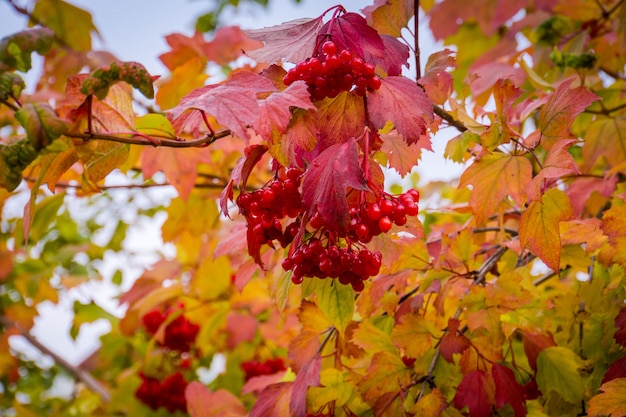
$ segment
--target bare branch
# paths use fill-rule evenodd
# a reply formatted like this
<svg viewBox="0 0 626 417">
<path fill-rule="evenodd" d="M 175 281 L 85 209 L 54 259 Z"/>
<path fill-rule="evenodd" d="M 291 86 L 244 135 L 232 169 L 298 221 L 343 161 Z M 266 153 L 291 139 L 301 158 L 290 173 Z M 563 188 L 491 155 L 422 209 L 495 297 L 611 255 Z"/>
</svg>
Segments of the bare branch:
<svg viewBox="0 0 626 417">
<path fill-rule="evenodd" d="M 231 131 L 227 129 L 215 133 L 214 135 L 210 135 L 197 139 L 191 140 L 175 139 L 165 139 L 153 137 L 146 139 L 143 134 L 140 137 L 138 133 L 130 133 L 135 135 L 134 137 L 120 136 L 113 134 L 96 133 L 92 132 L 76 133 L 66 133 L 65 136 L 82 139 L 86 141 L 95 139 L 146 146 L 155 146 L 178 148 L 186 148 L 207 146 L 219 139 L 230 135 Z"/>
<path fill-rule="evenodd" d="M 461 132 L 464 132 L 468 130 L 466 126 L 462 123 L 454 118 L 454 117 L 439 106 L 433 105 L 434 113 L 450 124 L 449 125 L 454 127 Z"/>
</svg>

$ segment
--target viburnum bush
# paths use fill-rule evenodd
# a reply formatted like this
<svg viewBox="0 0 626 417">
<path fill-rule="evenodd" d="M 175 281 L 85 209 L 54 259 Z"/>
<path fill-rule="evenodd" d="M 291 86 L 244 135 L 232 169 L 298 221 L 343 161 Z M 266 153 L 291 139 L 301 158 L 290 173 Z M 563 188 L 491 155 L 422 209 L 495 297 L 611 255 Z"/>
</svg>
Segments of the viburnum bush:
<svg viewBox="0 0 626 417">
<path fill-rule="evenodd" d="M 25 8 L 10 0 L 8 5 L 28 18 L 31 27 L 0 40 L 0 200 L 4 208 L 0 230 L 0 414 L 10 416 L 150 416 L 353 417 L 626 416 L 626 0 L 464 1 L 378 1 L 358 11 L 335 5 L 320 15 L 251 31 L 215 23 L 226 0 L 197 22 L 211 33 L 167 35 L 168 50 L 159 57 L 166 70 L 156 77 L 139 63 L 118 61 L 110 52 L 93 50 L 91 39 L 96 30 L 90 14 L 62 0 L 36 0 Z M 68 334 L 76 339 L 85 325 L 101 319 L 111 324 L 97 351 L 79 365 L 34 336 L 33 327 L 46 302 L 72 306 L 73 318 Z M 132 242 L 146 219 L 155 219 L 166 247 L 153 253 L 157 260 L 133 277 L 138 256 Z M 416 171 L 424 153 L 434 151 L 446 167 L 456 163 L 463 173 L 449 182 L 420 178 Z M 96 302 L 94 286 L 101 281 L 117 290 L 121 316 L 114 315 Z M 54 360 L 51 367 L 22 353 L 14 342 L 20 336 Z M 422 56 L 424 32 L 430 32 L 442 48 Z M 42 55 L 42 68 L 32 68 L 32 54 Z M 72 387 L 71 395 L 60 395 L 62 385 Z"/>
</svg>

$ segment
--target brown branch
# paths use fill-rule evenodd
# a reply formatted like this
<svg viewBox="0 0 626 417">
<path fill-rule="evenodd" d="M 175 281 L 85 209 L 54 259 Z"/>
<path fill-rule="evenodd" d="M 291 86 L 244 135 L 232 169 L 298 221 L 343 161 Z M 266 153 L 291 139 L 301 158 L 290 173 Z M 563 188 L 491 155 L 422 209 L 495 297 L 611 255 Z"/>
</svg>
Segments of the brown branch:
<svg viewBox="0 0 626 417">
<path fill-rule="evenodd" d="M 179 138 L 173 139 L 163 139 L 155 137 L 149 137 L 153 140 L 145 139 L 144 135 L 137 137 L 138 133 L 132 133 L 136 136 L 132 137 L 118 136 L 114 134 L 108 134 L 92 132 L 76 133 L 65 133 L 65 136 L 82 139 L 86 141 L 95 139 L 98 140 L 104 140 L 116 142 L 146 146 L 155 146 L 178 148 L 200 147 L 207 146 L 219 139 L 230 135 L 231 131 L 227 129 L 215 133 L 215 135 L 208 135 L 199 139 L 185 140 Z"/>
<path fill-rule="evenodd" d="M 433 105 L 434 113 L 450 124 L 449 125 L 454 127 L 461 132 L 467 131 L 468 129 L 464 124 L 457 120 L 450 114 L 446 111 L 437 105 Z"/>
<path fill-rule="evenodd" d="M 57 364 L 63 368 L 76 379 L 83 383 L 93 392 L 99 395 L 104 402 L 109 402 L 111 397 L 107 389 L 87 371 L 81 369 L 70 363 L 65 359 L 54 352 L 34 337 L 29 331 L 25 329 L 19 324 L 11 321 L 5 317 L 0 316 L 0 323 L 6 327 L 13 327 L 33 346 L 46 355 L 51 357 L 54 361 Z"/>
<path fill-rule="evenodd" d="M 414 0 L 414 45 L 415 49 L 414 53 L 415 57 L 416 74 L 416 78 L 418 81 L 421 77 L 420 51 L 419 42 L 419 10 L 420 4 L 419 0 Z"/>
</svg>

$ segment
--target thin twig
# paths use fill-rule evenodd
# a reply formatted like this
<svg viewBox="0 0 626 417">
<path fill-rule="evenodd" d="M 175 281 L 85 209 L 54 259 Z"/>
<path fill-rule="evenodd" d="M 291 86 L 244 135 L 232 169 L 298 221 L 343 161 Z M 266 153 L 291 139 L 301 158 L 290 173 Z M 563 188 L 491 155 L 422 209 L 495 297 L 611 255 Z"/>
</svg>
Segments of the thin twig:
<svg viewBox="0 0 626 417">
<path fill-rule="evenodd" d="M 217 140 L 231 135 L 231 132 L 228 128 L 215 133 L 215 135 L 210 135 L 197 139 L 189 140 L 175 139 L 167 139 L 155 138 L 154 141 L 149 140 L 142 137 L 125 137 L 112 134 L 108 134 L 92 132 L 76 133 L 65 133 L 65 136 L 82 139 L 87 141 L 95 139 L 100 140 L 104 140 L 123 143 L 147 146 L 156 146 L 158 142 L 160 147 L 186 148 L 208 146 Z"/>
<path fill-rule="evenodd" d="M 461 132 L 467 131 L 468 129 L 464 124 L 457 120 L 450 114 L 439 106 L 433 105 L 434 113 L 446 121 L 449 125 L 454 127 Z"/>
<path fill-rule="evenodd" d="M 70 363 L 65 359 L 54 352 L 38 340 L 27 330 L 22 327 L 19 323 L 13 322 L 5 317 L 0 316 L 0 323 L 6 327 L 12 327 L 18 330 L 21 335 L 32 345 L 44 354 L 51 357 L 54 361 L 57 364 L 63 368 L 76 379 L 83 383 L 92 391 L 99 395 L 104 402 L 109 402 L 111 397 L 107 389 L 87 371 L 81 369 Z"/>
<path fill-rule="evenodd" d="M 415 50 L 414 52 L 415 56 L 416 78 L 418 81 L 421 77 L 420 51 L 419 42 L 419 10 L 420 4 L 419 0 L 414 0 L 414 44 Z"/>
</svg>

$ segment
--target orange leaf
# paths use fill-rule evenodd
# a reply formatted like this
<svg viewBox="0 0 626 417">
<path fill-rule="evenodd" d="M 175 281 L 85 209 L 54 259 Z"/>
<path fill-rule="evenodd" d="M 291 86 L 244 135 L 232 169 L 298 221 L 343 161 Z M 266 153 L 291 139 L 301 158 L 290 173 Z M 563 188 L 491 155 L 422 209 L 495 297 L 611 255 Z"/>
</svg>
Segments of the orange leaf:
<svg viewBox="0 0 626 417">
<path fill-rule="evenodd" d="M 221 389 L 213 392 L 199 382 L 193 381 L 186 386 L 185 393 L 185 398 L 187 402 L 187 409 L 191 417 L 242 417 L 247 415 L 247 411 L 239 399 L 227 390 Z"/>
<path fill-rule="evenodd" d="M 606 240 L 607 242 L 607 237 L 603 232 L 601 228 L 601 221 L 596 218 L 588 218 L 584 219 L 577 219 L 561 222 L 560 233 L 561 231 L 561 240 L 563 245 L 572 244 L 577 245 L 585 243 L 585 253 L 590 253 L 601 247 Z"/>
<path fill-rule="evenodd" d="M 416 416 L 425 417 L 440 417 L 444 409 L 448 406 L 444 396 L 440 390 L 435 388 L 431 392 L 418 400 L 411 409 L 411 413 Z"/>
<path fill-rule="evenodd" d="M 600 157 L 604 157 L 609 166 L 614 167 L 622 163 L 626 158 L 626 117 L 622 116 L 613 118 L 601 118 L 591 123 L 585 135 L 585 145 L 582 149 L 582 153 L 584 164 L 585 171 L 591 170 Z"/>
<path fill-rule="evenodd" d="M 465 187 L 469 185 L 473 186 L 469 204 L 472 208 L 476 216 L 477 223 L 481 223 L 489 216 L 498 212 L 506 197 L 510 196 L 514 202 L 522 207 L 526 201 L 526 187 L 531 180 L 532 166 L 526 157 L 499 153 L 495 153 L 486 155 L 472 164 L 461 176 L 459 188 Z"/>
<path fill-rule="evenodd" d="M 589 401 L 588 417 L 604 416 L 608 415 L 617 417 L 626 415 L 626 378 L 617 378 L 602 385 L 600 388 L 601 393 L 593 397 Z"/>
<path fill-rule="evenodd" d="M 319 130 L 319 142 L 320 150 L 323 150 L 335 144 L 342 143 L 351 138 L 358 138 L 363 135 L 366 123 L 363 99 L 357 95 L 346 92 L 342 92 L 334 98 L 327 98 L 320 102 L 316 118 L 316 126 Z"/>
<path fill-rule="evenodd" d="M 607 247 L 604 251 L 605 255 L 609 255 L 613 261 L 626 265 L 626 206 L 613 206 L 603 214 L 602 221 L 602 229 L 609 238 Z"/>
<path fill-rule="evenodd" d="M 542 195 L 541 201 L 533 201 L 522 214 L 520 221 L 519 230 L 520 240 L 522 245 L 528 248 L 544 262 L 549 267 L 555 271 L 559 270 L 560 261 L 561 243 L 559 225 L 561 221 L 570 220 L 573 216 L 573 210 L 569 199 L 565 193 L 555 188 L 552 188 Z"/>
<path fill-rule="evenodd" d="M 382 143 L 381 149 L 387 156 L 389 167 L 394 168 L 403 177 L 410 173 L 417 163 L 421 156 L 421 151 L 420 147 L 413 145 L 407 145 L 401 136 L 391 133 L 393 134 L 385 134 L 381 135 Z"/>
<path fill-rule="evenodd" d="M 376 0 L 374 4 L 361 9 L 366 17 L 368 23 L 377 30 L 380 35 L 385 34 L 398 38 L 402 36 L 401 29 L 407 26 L 409 21 L 413 15 L 413 3 L 409 0 Z"/>
<path fill-rule="evenodd" d="M 570 89 L 570 86 L 574 80 L 574 77 L 561 83 L 557 89 L 548 99 L 546 103 L 540 112 L 539 117 L 538 126 L 541 132 L 541 140 L 544 148 L 550 149 L 556 140 L 571 137 L 570 127 L 577 115 L 583 111 L 586 107 L 594 101 L 598 100 L 598 97 L 586 88 L 582 86 Z"/>
<path fill-rule="evenodd" d="M 289 405 L 293 386 L 293 382 L 283 382 L 270 385 L 260 393 L 256 402 L 250 412 L 249 417 L 291 417 Z"/>
</svg>

